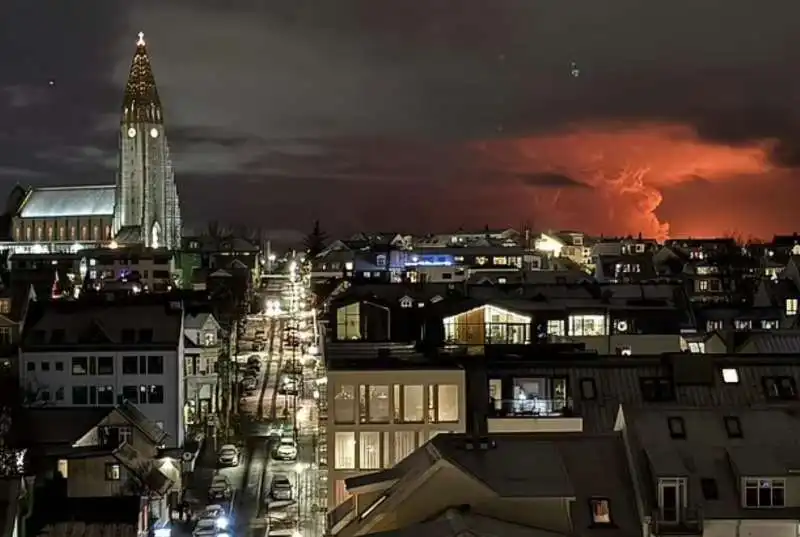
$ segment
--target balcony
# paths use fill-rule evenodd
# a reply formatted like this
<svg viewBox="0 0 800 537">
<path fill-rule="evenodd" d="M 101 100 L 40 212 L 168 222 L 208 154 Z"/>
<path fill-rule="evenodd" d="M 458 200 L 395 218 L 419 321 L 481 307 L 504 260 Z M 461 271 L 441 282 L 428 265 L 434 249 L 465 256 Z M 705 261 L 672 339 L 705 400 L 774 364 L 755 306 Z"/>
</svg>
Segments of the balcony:
<svg viewBox="0 0 800 537">
<path fill-rule="evenodd" d="M 355 507 L 355 496 L 351 496 L 344 501 L 332 510 L 327 513 L 327 524 L 328 530 L 333 536 L 355 519 L 356 512 Z"/>
<path fill-rule="evenodd" d="M 574 413 L 571 399 L 567 398 L 550 399 L 540 398 L 534 398 L 525 400 L 494 400 L 490 402 L 488 419 L 489 433 L 520 432 L 575 432 L 582 431 L 583 427 L 582 418 Z"/>
<path fill-rule="evenodd" d="M 699 508 L 682 508 L 676 513 L 672 512 L 672 516 L 666 517 L 664 513 L 660 510 L 655 510 L 652 515 L 650 522 L 650 526 L 652 534 L 657 536 L 662 535 L 703 535 L 704 531 L 704 524 L 702 514 Z"/>
</svg>

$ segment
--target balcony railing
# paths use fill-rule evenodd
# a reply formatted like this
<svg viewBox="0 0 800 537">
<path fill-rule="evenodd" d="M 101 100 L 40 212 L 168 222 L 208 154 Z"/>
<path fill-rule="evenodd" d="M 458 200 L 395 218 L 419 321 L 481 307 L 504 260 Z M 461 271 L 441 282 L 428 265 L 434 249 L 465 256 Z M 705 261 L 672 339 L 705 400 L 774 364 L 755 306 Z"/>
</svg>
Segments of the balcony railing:
<svg viewBox="0 0 800 537">
<path fill-rule="evenodd" d="M 327 513 L 327 526 L 329 531 L 335 533 L 347 523 L 348 516 L 353 515 L 355 511 L 355 496 L 351 496 Z"/>
<path fill-rule="evenodd" d="M 525 418 L 548 417 L 566 417 L 575 416 L 573 409 L 571 398 L 558 398 L 554 399 L 540 398 L 531 398 L 523 400 L 490 400 L 489 413 L 489 418 Z"/>
<path fill-rule="evenodd" d="M 698 508 L 680 508 L 677 513 L 673 512 L 668 518 L 659 510 L 654 510 L 651 519 L 650 526 L 652 534 L 657 536 L 662 535 L 703 535 L 704 531 L 704 524 L 701 510 Z"/>
</svg>

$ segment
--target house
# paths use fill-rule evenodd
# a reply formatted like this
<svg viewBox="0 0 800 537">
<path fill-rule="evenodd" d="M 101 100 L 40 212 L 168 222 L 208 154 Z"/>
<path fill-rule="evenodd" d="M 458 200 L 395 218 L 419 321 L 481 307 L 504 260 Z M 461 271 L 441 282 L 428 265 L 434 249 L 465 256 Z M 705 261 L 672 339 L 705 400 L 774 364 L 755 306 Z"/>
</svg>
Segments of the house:
<svg viewBox="0 0 800 537">
<path fill-rule="evenodd" d="M 185 373 L 184 390 L 187 407 L 186 424 L 205 424 L 208 418 L 216 413 L 219 402 L 219 387 L 218 360 L 222 351 L 222 347 L 220 339 L 221 327 L 211 312 L 187 312 L 184 319 L 184 369 Z"/>
<path fill-rule="evenodd" d="M 38 491 L 35 495 L 33 501 L 35 512 L 25 521 L 25 537 L 91 537 L 101 535 L 112 535 L 116 537 L 140 537 L 147 534 L 151 525 L 147 505 L 140 498 L 133 496 L 66 498 L 43 491 Z"/>
<path fill-rule="evenodd" d="M 156 295 L 107 300 L 56 301 L 47 303 L 36 303 L 30 310 L 20 346 L 19 367 L 20 383 L 26 391 L 26 404 L 30 406 L 61 407 L 111 406 L 121 399 L 135 403 L 149 419 L 160 425 L 168 435 L 166 443 L 169 447 L 180 447 L 183 443 L 185 427 L 184 360 L 183 306 L 181 302 Z"/>
<path fill-rule="evenodd" d="M 0 364 L 10 369 L 18 356 L 17 348 L 24 325 L 30 303 L 36 300 L 36 295 L 32 285 L 23 283 L 15 286 L 0 286 Z"/>
<path fill-rule="evenodd" d="M 138 283 L 142 292 L 169 292 L 173 286 L 172 274 L 175 270 L 173 253 L 166 250 L 145 249 L 138 247 L 127 247 L 125 248 L 110 248 L 81 251 L 81 270 L 86 272 L 87 287 L 99 290 L 114 282 L 127 282 Z"/>
</svg>

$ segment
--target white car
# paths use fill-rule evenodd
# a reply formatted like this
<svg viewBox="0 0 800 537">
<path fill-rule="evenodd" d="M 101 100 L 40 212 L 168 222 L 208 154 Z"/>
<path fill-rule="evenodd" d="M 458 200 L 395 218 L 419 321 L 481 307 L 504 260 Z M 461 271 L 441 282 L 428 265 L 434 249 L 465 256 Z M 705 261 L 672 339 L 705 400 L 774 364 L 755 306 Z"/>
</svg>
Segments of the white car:
<svg viewBox="0 0 800 537">
<path fill-rule="evenodd" d="M 298 452 L 295 440 L 290 437 L 282 437 L 273 455 L 275 459 L 287 461 L 293 461 L 297 459 Z"/>
<path fill-rule="evenodd" d="M 203 514 L 201 516 L 202 519 L 209 518 L 215 519 L 221 517 L 226 516 L 225 510 L 221 505 L 217 504 L 213 504 L 205 507 Z"/>
<path fill-rule="evenodd" d="M 192 533 L 192 537 L 212 537 L 216 535 L 218 531 L 217 525 L 215 519 L 207 518 L 203 518 L 198 521 Z"/>
<path fill-rule="evenodd" d="M 232 496 L 232 488 L 228 479 L 224 475 L 216 474 L 212 480 L 209 490 L 209 500 L 230 500 Z"/>
<path fill-rule="evenodd" d="M 218 456 L 218 462 L 220 466 L 225 466 L 229 467 L 238 466 L 240 461 L 240 454 L 238 448 L 233 445 L 229 444 L 227 445 L 223 445 L 220 450 Z"/>
</svg>

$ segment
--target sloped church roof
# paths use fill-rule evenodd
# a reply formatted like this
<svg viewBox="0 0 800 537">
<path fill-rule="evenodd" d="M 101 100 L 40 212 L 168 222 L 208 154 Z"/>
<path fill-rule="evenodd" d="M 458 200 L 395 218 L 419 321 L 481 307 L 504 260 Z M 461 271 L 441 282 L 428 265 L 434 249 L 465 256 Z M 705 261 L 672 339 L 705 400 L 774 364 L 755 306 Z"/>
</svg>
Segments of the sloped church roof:
<svg viewBox="0 0 800 537">
<path fill-rule="evenodd" d="M 132 61 L 127 82 L 123 104 L 123 123 L 127 124 L 134 123 L 155 123 L 160 125 L 163 121 L 161 104 L 156 85 L 154 76 L 143 33 L 140 33 L 135 54 Z"/>
<path fill-rule="evenodd" d="M 114 214 L 115 194 L 115 185 L 91 185 L 89 186 L 45 187 L 31 189 L 20 207 L 19 215 L 24 218 L 84 217 L 89 216 L 109 216 Z"/>
</svg>

